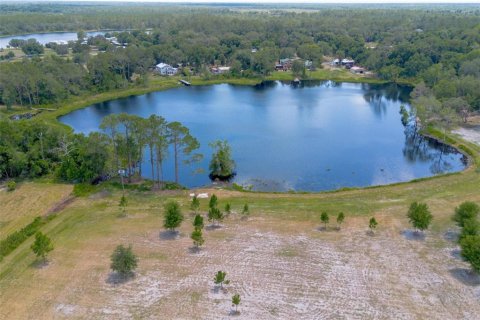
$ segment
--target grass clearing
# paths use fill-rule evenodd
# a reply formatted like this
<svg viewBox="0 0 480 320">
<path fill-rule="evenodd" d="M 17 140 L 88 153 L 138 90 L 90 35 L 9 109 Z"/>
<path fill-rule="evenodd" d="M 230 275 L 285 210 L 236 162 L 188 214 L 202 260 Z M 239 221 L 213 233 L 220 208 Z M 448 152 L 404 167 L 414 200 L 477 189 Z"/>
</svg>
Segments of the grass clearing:
<svg viewBox="0 0 480 320">
<path fill-rule="evenodd" d="M 72 185 L 32 182 L 18 183 L 16 190 L 9 192 L 4 189 L 0 189 L 0 239 L 4 238 L 9 234 L 23 227 L 32 221 L 35 217 L 44 215 L 59 201 L 69 195 L 72 190 Z"/>
<path fill-rule="evenodd" d="M 41 230 L 53 239 L 55 248 L 46 267 L 38 268 L 29 247 L 31 238 L 0 263 L 0 317 L 12 317 L 45 319 L 56 318 L 153 318 L 160 313 L 167 318 L 221 318 L 229 315 L 231 294 L 238 292 L 242 298 L 240 319 L 258 318 L 269 319 L 298 317 L 303 318 L 348 318 L 353 316 L 391 318 L 400 315 L 404 318 L 472 318 L 480 312 L 478 301 L 480 287 L 464 284 L 461 275 L 469 266 L 454 255 L 456 244 L 444 238 L 446 232 L 455 228 L 451 219 L 455 206 L 466 200 L 480 202 L 478 191 L 480 174 L 470 169 L 458 174 L 384 187 L 315 194 L 275 194 L 206 189 L 197 191 L 218 194 L 220 209 L 229 201 L 234 212 L 240 212 L 245 203 L 249 203 L 251 214 L 247 220 L 235 213 L 221 223 L 222 228 L 204 230 L 205 246 L 198 252 L 191 251 L 192 216 L 189 210 L 189 190 L 173 193 L 128 191 L 129 204 L 126 218 L 118 218 L 120 190 L 114 190 L 97 198 L 96 194 L 77 199 Z M 135 278 L 123 284 L 110 284 L 110 254 L 118 244 L 131 244 L 139 259 L 139 266 Z M 403 232 L 410 228 L 406 216 L 409 204 L 416 199 L 427 202 L 434 216 L 433 224 L 423 241 L 406 239 Z M 173 198 L 179 202 L 187 219 L 179 230 L 180 237 L 169 239 L 161 237 L 162 228 L 163 202 Z M 215 291 L 212 280 L 217 270 L 225 270 L 231 282 L 225 293 Z M 325 210 L 330 213 L 331 221 L 326 232 L 321 230 L 320 213 Z M 374 236 L 367 233 L 368 219 L 374 215 L 380 223 Z M 345 212 L 347 219 L 338 232 L 333 219 L 339 211 Z M 206 215 L 209 200 L 201 199 L 201 213 Z M 38 191 L 45 187 L 37 183 Z"/>
</svg>

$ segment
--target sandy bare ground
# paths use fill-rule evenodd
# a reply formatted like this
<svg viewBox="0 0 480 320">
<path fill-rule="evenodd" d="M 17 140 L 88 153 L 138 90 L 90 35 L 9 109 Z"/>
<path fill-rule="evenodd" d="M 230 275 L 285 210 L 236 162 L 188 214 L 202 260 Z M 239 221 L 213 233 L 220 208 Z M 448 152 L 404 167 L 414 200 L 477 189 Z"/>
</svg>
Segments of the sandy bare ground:
<svg viewBox="0 0 480 320">
<path fill-rule="evenodd" d="M 480 319 L 480 286 L 468 281 L 467 265 L 458 258 L 455 244 L 441 235 L 427 234 L 425 240 L 409 239 L 402 234 L 402 229 L 398 221 L 379 217 L 380 223 L 389 226 L 371 237 L 361 225 L 366 225 L 366 218 L 350 218 L 342 231 L 323 231 L 311 223 L 295 223 L 255 217 L 246 221 L 234 216 L 219 229 L 206 231 L 206 246 L 198 254 L 190 251 L 191 241 L 188 237 L 189 226 L 183 227 L 178 237 L 171 237 L 156 226 L 143 227 L 128 234 L 118 234 L 99 240 L 85 241 L 84 247 L 72 252 L 57 252 L 50 265 L 37 270 L 28 285 L 15 295 L 7 294 L 0 298 L 0 319 L 303 319 Z M 116 283 L 116 278 L 108 271 L 110 249 L 120 241 L 132 244 L 141 259 L 136 277 L 124 283 Z M 217 270 L 224 270 L 231 282 L 224 291 L 215 288 L 212 279 Z M 231 315 L 231 295 L 238 292 L 242 299 L 238 315 Z M 69 255 L 72 260 L 62 261 L 58 256 Z"/>
<path fill-rule="evenodd" d="M 476 125 L 478 126 L 462 127 L 461 127 L 453 131 L 453 133 L 457 134 L 466 140 L 477 144 L 480 145 L 480 125 Z"/>
</svg>

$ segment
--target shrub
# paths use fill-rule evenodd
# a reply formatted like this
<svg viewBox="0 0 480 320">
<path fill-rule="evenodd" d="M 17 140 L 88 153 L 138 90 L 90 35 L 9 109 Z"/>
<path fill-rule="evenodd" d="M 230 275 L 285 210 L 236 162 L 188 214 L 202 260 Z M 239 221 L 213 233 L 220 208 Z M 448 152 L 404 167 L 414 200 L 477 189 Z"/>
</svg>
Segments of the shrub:
<svg viewBox="0 0 480 320">
<path fill-rule="evenodd" d="M 427 203 L 421 203 L 413 202 L 410 207 L 407 215 L 411 224 L 413 225 L 413 227 L 422 231 L 428 228 L 430 224 L 433 217 L 429 210 Z"/>
<path fill-rule="evenodd" d="M 181 212 L 180 205 L 175 201 L 171 201 L 171 202 L 166 203 L 165 208 L 164 227 L 167 229 L 173 230 L 178 227 L 179 227 L 182 222 L 184 219 L 183 215 Z"/>
<path fill-rule="evenodd" d="M 33 244 L 31 246 L 32 251 L 36 254 L 37 257 L 41 257 L 45 262 L 47 254 L 54 249 L 53 245 L 50 238 L 41 232 L 37 232 L 35 235 L 35 240 Z"/>
<path fill-rule="evenodd" d="M 27 239 L 38 231 L 41 226 L 42 226 L 55 217 L 55 215 L 51 215 L 46 218 L 37 217 L 29 224 L 20 230 L 16 231 L 11 234 L 6 238 L 0 242 L 0 260 L 6 256 L 14 250 Z"/>
<path fill-rule="evenodd" d="M 117 272 L 123 276 L 127 276 L 131 274 L 137 266 L 138 262 L 137 258 L 133 252 L 131 246 L 125 247 L 122 245 L 118 245 L 111 256 L 111 269 L 116 272 Z"/>
<path fill-rule="evenodd" d="M 15 190 L 16 188 L 16 182 L 12 180 L 11 180 L 7 182 L 7 191 L 11 191 L 10 192 Z"/>
<path fill-rule="evenodd" d="M 476 203 L 467 201 L 463 202 L 460 206 L 455 209 L 455 213 L 453 217 L 453 221 L 457 222 L 457 225 L 463 228 L 465 221 L 472 219 L 476 219 L 480 211 L 480 208 Z"/>
</svg>

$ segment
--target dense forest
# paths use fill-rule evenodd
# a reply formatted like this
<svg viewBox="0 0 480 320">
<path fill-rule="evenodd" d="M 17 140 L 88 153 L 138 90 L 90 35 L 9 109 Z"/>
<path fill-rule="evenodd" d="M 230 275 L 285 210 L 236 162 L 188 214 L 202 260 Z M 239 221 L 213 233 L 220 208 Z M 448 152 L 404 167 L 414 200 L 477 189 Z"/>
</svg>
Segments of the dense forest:
<svg viewBox="0 0 480 320">
<path fill-rule="evenodd" d="M 446 129 L 461 119 L 465 120 L 471 113 L 480 109 L 480 12 L 473 7 L 440 7 L 435 10 L 375 6 L 371 8 L 351 7 L 336 10 L 328 6 L 317 11 L 307 6 L 305 10 L 272 10 L 268 8 L 241 10 L 224 7 L 182 7 L 158 5 L 134 6 L 57 4 L 26 6 L 19 4 L 0 5 L 0 34 L 69 30 L 78 31 L 78 40 L 69 42 L 68 47 L 48 44 L 57 54 L 43 55 L 43 47 L 34 41 L 11 41 L 12 46 L 22 48 L 26 55 L 21 61 L 4 61 L 0 63 L 0 103 L 8 108 L 14 105 L 29 107 L 39 105 L 60 104 L 70 97 L 147 84 L 154 64 L 163 62 L 180 67 L 181 75 L 188 77 L 193 74 L 206 78 L 212 77 L 209 66 L 230 65 L 230 72 L 222 77 L 251 77 L 260 79 L 273 72 L 276 62 L 282 58 L 298 57 L 312 62 L 314 67 L 321 68 L 323 60 L 349 58 L 372 71 L 380 78 L 393 82 L 406 81 L 416 85 L 412 98 L 416 116 Z M 61 134 L 40 125 L 13 125 L 5 122 L 1 125 L 4 134 L 0 144 L 4 164 L 12 164 L 7 168 L 1 168 L 1 177 L 35 176 L 54 171 L 67 180 L 88 180 L 105 172 L 104 168 L 94 168 L 91 173 L 77 175 L 56 166 L 64 163 L 59 154 L 38 150 L 38 143 L 32 148 L 31 141 L 40 141 L 39 132 L 46 136 L 53 133 L 50 149 L 43 145 L 44 150 L 53 150 L 64 142 Z M 89 152 L 96 146 L 102 152 L 106 137 L 101 135 L 88 137 L 75 135 L 69 143 L 89 145 L 85 150 L 78 146 L 75 150 Z M 87 38 L 83 30 L 97 30 L 101 29 L 117 30 L 103 36 Z M 105 38 L 115 36 L 121 46 L 114 45 Z M 7 139 L 9 130 L 19 139 Z M 134 166 L 131 158 L 126 166 Z M 116 144 L 110 141 L 109 148 Z"/>
</svg>

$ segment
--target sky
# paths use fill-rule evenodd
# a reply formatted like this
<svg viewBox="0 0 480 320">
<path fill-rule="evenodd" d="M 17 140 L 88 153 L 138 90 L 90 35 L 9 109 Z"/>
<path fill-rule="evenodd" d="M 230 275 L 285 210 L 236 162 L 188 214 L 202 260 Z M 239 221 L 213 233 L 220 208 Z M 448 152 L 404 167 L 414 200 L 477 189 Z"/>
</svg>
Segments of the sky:
<svg viewBox="0 0 480 320">
<path fill-rule="evenodd" d="M 454 4 L 467 3 L 476 3 L 480 4 L 480 0 L 420 0 L 422 1 L 414 0 L 337 0 L 339 1 L 331 0 L 140 0 L 142 1 L 136 0 L 95 0 L 93 1 L 108 2 L 133 2 L 137 3 L 146 2 L 173 3 L 233 3 L 302 3 L 311 3 L 309 4 L 318 3 L 407 3 L 411 4 L 424 3 L 450 3 Z M 83 1 L 87 1 L 91 2 L 93 0 L 56 0 L 62 2 Z M 53 2 L 50 0 L 43 0 L 46 1 Z"/>
</svg>

